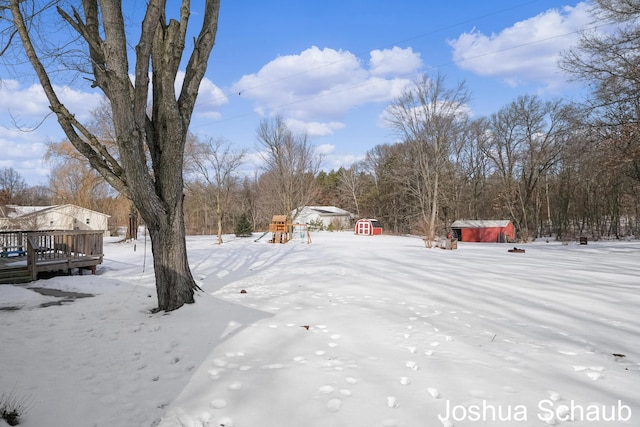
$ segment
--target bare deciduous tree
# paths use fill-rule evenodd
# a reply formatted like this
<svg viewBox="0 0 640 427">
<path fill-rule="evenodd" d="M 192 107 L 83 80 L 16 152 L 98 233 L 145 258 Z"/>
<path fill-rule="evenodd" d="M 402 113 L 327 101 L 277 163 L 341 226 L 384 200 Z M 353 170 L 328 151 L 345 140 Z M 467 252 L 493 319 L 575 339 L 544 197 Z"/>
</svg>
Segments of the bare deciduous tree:
<svg viewBox="0 0 640 427">
<path fill-rule="evenodd" d="M 230 196 L 238 184 L 237 170 L 242 164 L 245 154 L 245 150 L 234 151 L 229 143 L 221 139 L 210 139 L 204 142 L 195 143 L 188 151 L 190 169 L 195 176 L 203 180 L 205 185 L 209 191 L 205 191 L 214 201 L 213 205 L 217 220 L 217 243 L 222 245 L 223 221 L 229 209 Z"/>
<path fill-rule="evenodd" d="M 168 19 L 165 0 L 148 0 L 137 40 L 128 39 L 126 28 L 135 19 L 125 15 L 121 1 L 84 0 L 79 10 L 72 6 L 69 11 L 58 6 L 53 13 L 37 14 L 37 0 L 9 0 L 8 7 L 11 14 L 11 30 L 18 34 L 25 53 L 43 88 L 52 110 L 69 141 L 116 190 L 130 198 L 147 225 L 151 237 L 159 310 L 171 311 L 194 301 L 194 292 L 197 288 L 187 262 L 183 206 L 183 164 L 185 143 L 200 84 L 204 76 L 215 39 L 218 23 L 219 0 L 205 0 L 201 12 L 202 25 L 192 43 L 189 58 L 184 59 L 191 8 L 189 0 L 180 1 L 177 18 Z M 53 73 L 42 58 L 44 54 L 34 42 L 39 37 L 37 25 L 31 25 L 34 19 L 62 20 L 75 32 L 77 39 L 69 41 L 88 56 L 84 63 L 90 67 L 90 85 L 101 90 L 109 102 L 119 157 L 115 158 L 96 135 L 63 104 L 52 81 Z M 176 78 L 181 65 L 185 66 L 183 82 L 177 94 L 175 88 Z M 73 59 L 60 54 L 57 58 L 48 56 L 47 61 Z"/>
<path fill-rule="evenodd" d="M 360 218 L 360 200 L 364 191 L 364 179 L 362 169 L 360 165 L 356 163 L 347 168 L 340 168 L 339 173 L 340 181 L 339 186 L 339 190 L 346 200 L 350 201 L 355 211 L 356 216 Z"/>
<path fill-rule="evenodd" d="M 599 132 L 600 139 L 610 145 L 615 152 L 621 165 L 625 166 L 625 173 L 636 182 L 640 182 L 640 3 L 635 0 L 596 0 L 594 10 L 596 23 L 615 23 L 613 30 L 601 31 L 594 29 L 583 31 L 576 47 L 564 53 L 560 66 L 577 79 L 589 83 L 594 92 L 589 102 L 592 115 L 590 125 Z"/>
<path fill-rule="evenodd" d="M 265 196 L 272 198 L 277 213 L 295 217 L 296 211 L 312 200 L 315 194 L 315 188 L 314 178 L 320 169 L 321 158 L 315 151 L 306 134 L 295 134 L 287 125 L 282 116 L 277 116 L 272 120 L 265 119 L 261 122 L 257 131 L 257 136 L 262 149 L 263 169 L 265 173 L 263 177 L 263 183 L 268 181 Z"/>
<path fill-rule="evenodd" d="M 466 119 L 466 111 L 469 95 L 464 83 L 460 83 L 452 89 L 446 87 L 445 77 L 439 74 L 434 78 L 424 75 L 410 88 L 394 101 L 388 111 L 390 115 L 389 122 L 412 148 L 415 162 L 414 177 L 407 182 L 408 186 L 418 202 L 421 214 L 421 220 L 425 228 L 425 241 L 428 247 L 432 246 L 435 236 L 440 197 L 440 185 L 456 132 L 460 132 L 460 123 Z"/>
<path fill-rule="evenodd" d="M 25 191 L 27 187 L 23 177 L 22 177 L 20 173 L 11 167 L 0 169 L 0 193 L 6 198 L 8 203 L 15 203 L 18 201 L 18 197 Z"/>
<path fill-rule="evenodd" d="M 531 232 L 535 231 L 536 223 L 530 215 L 537 210 L 531 207 L 543 179 L 554 165 L 561 161 L 565 148 L 581 123 L 577 109 L 559 101 L 542 102 L 538 97 L 522 96 L 492 116 L 490 128 L 491 134 L 490 142 L 485 146 L 485 154 L 492 162 L 502 183 L 500 197 L 511 218 L 514 219 L 523 239 L 527 240 Z"/>
</svg>

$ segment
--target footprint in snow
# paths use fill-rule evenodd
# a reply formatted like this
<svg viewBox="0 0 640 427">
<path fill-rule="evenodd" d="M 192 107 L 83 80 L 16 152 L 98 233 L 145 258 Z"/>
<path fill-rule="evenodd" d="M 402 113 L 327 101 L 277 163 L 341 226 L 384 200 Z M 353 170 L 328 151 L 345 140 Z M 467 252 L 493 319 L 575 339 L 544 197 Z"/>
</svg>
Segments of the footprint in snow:
<svg viewBox="0 0 640 427">
<path fill-rule="evenodd" d="M 412 361 L 407 361 L 405 365 L 408 368 L 412 370 L 418 370 L 419 368 L 418 364 L 416 362 Z"/>
<path fill-rule="evenodd" d="M 433 398 L 438 399 L 439 399 L 441 395 L 438 389 L 430 387 L 431 388 L 427 388 L 427 391 Z"/>
<path fill-rule="evenodd" d="M 589 367 L 578 365 L 574 365 L 573 368 L 575 372 L 584 372 L 587 376 L 593 380 L 596 380 L 602 377 L 603 377 L 602 370 L 603 372 L 604 368 L 599 366 Z"/>
<path fill-rule="evenodd" d="M 264 365 L 263 364 L 262 369 L 280 369 L 284 368 L 285 365 L 281 363 L 274 363 L 272 364 Z"/>
<path fill-rule="evenodd" d="M 454 425 L 450 418 L 444 419 L 442 419 L 439 414 L 438 416 L 440 420 L 443 425 L 443 427 L 453 427 Z"/>
<path fill-rule="evenodd" d="M 320 395 L 324 395 L 331 394 L 335 389 L 334 387 L 329 385 L 324 385 L 326 386 L 322 386 L 317 390 L 317 394 Z"/>
<path fill-rule="evenodd" d="M 549 398 L 553 401 L 560 401 L 562 398 L 560 394 L 560 393 L 553 391 L 549 391 Z"/>
<path fill-rule="evenodd" d="M 586 375 L 591 379 L 595 381 L 603 377 L 603 374 L 600 372 L 587 372 Z"/>
<path fill-rule="evenodd" d="M 342 401 L 338 398 L 333 398 L 328 401 L 326 407 L 327 405 L 327 409 L 331 412 L 336 412 L 340 411 L 342 405 Z"/>
<path fill-rule="evenodd" d="M 222 399 L 215 399 L 210 402 L 210 406 L 215 409 L 222 409 L 226 407 L 228 405 L 227 404 L 226 400 Z"/>
<path fill-rule="evenodd" d="M 397 408 L 399 405 L 397 401 L 396 397 L 392 396 L 388 396 L 387 399 L 387 406 L 390 408 Z"/>
<path fill-rule="evenodd" d="M 220 368 L 224 367 L 229 363 L 225 360 L 220 358 L 215 358 L 212 360 L 212 364 L 217 367 L 221 367 Z"/>
<path fill-rule="evenodd" d="M 228 390 L 235 391 L 240 390 L 242 387 L 242 383 L 240 382 L 232 382 L 234 383 L 230 383 L 227 387 Z"/>
</svg>

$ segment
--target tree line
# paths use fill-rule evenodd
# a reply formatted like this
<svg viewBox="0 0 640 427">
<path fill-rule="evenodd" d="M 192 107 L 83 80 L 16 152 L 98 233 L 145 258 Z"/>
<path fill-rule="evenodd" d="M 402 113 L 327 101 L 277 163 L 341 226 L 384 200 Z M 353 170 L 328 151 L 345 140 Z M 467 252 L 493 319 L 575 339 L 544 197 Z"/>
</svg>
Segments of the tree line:
<svg viewBox="0 0 640 427">
<path fill-rule="evenodd" d="M 15 65 L 28 61 L 40 83 L 67 140 L 50 144 L 47 154 L 52 162 L 51 201 L 63 200 L 107 212 L 115 205 L 121 218 L 137 212 L 146 224 L 151 235 L 159 310 L 171 311 L 191 302 L 197 286 L 188 267 L 184 231 L 217 233 L 219 238 L 242 213 L 258 228 L 265 226 L 273 214 L 288 213 L 308 204 L 333 204 L 382 221 L 389 232 L 422 234 L 431 242 L 456 218 L 509 218 L 515 223 L 520 239 L 552 235 L 563 238 L 586 233 L 597 237 L 638 235 L 638 188 L 640 181 L 640 74 L 637 67 L 640 57 L 640 6 L 633 0 L 595 0 L 594 22 L 615 24 L 609 32 L 598 32 L 598 26 L 583 31 L 579 45 L 565 53 L 560 66 L 591 89 L 588 101 L 579 105 L 560 100 L 544 101 L 534 95 L 521 96 L 488 117 L 476 118 L 468 114 L 469 93 L 463 82 L 452 85 L 441 75 L 423 75 L 385 110 L 388 123 L 397 133 L 397 142 L 373 146 L 362 161 L 337 171 L 321 172 L 322 161 L 306 135 L 291 131 L 282 116 L 263 120 L 256 129 L 263 167 L 250 178 L 237 173 L 244 155 L 222 140 L 200 141 L 188 132 L 201 80 L 205 75 L 217 33 L 219 0 L 207 0 L 199 12 L 191 45 L 186 43 L 192 16 L 189 2 L 183 1 L 178 13 L 167 13 L 163 0 L 149 0 L 134 35 L 124 23 L 133 19 L 119 2 L 85 1 L 80 5 L 34 0 L 0 0 L 0 57 Z M 104 94 L 105 108 L 94 116 L 95 123 L 83 123 L 62 103 L 52 79 L 75 81 L 78 77 Z M 14 177 L 0 183 L 4 203 L 27 197 Z M 67 43 L 49 44 L 40 36 L 55 23 L 71 33 Z M 181 86 L 176 86 L 178 71 L 184 68 Z M 35 188 L 29 197 L 45 196 Z"/>
<path fill-rule="evenodd" d="M 630 141 L 609 135 L 604 139 L 598 117 L 588 114 L 589 108 L 560 100 L 544 101 L 536 96 L 521 96 L 488 117 L 472 118 L 466 113 L 463 100 L 468 96 L 462 84 L 450 91 L 443 76 L 423 76 L 391 105 L 390 119 L 403 136 L 395 143 L 376 145 L 357 163 L 331 171 L 320 170 L 322 161 L 305 135 L 295 134 L 281 117 L 263 120 L 256 131 L 257 147 L 263 156 L 261 168 L 249 176 L 238 172 L 246 157 L 246 150 L 235 150 L 231 143 L 222 139 L 202 140 L 191 134 L 185 156 L 185 225 L 188 233 L 218 235 L 218 243 L 222 243 L 222 235 L 232 232 L 241 215 L 246 214 L 255 230 L 265 230 L 274 214 L 287 214 L 304 205 L 336 205 L 362 217 L 374 217 L 381 221 L 388 232 L 421 234 L 432 239 L 447 232 L 449 226 L 455 219 L 509 219 L 513 221 L 522 240 L 551 236 L 564 240 L 586 235 L 597 237 L 640 236 L 639 157 L 629 156 Z M 110 214 L 114 225 L 123 226 L 132 209 L 127 200 L 110 189 L 106 182 L 63 142 L 49 143 L 47 155 L 52 167 L 48 189 L 29 188 L 13 169 L 0 170 L 0 191 L 6 202 L 47 201 L 51 203 L 71 203 Z"/>
</svg>

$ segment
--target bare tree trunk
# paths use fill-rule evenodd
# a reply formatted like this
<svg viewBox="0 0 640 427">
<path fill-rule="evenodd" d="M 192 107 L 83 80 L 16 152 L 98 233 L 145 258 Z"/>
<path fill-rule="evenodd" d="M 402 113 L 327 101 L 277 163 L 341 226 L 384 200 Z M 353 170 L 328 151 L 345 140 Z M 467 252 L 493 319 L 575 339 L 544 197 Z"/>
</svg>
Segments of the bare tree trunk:
<svg viewBox="0 0 640 427">
<path fill-rule="evenodd" d="M 167 19 L 164 0 L 149 0 L 140 28 L 140 37 L 135 47 L 135 55 L 130 55 L 129 48 L 133 43 L 127 39 L 122 1 L 100 2 L 96 0 L 83 0 L 81 13 L 74 9 L 69 13 L 57 7 L 58 16 L 73 28 L 85 44 L 79 48 L 71 40 L 70 45 L 87 51 L 92 72 L 92 86 L 100 89 L 108 99 L 111 108 L 118 153 L 114 154 L 62 104 L 47 71 L 32 41 L 31 31 L 35 26 L 26 26 L 24 13 L 33 13 L 22 0 L 9 0 L 12 22 L 60 125 L 71 143 L 105 179 L 114 188 L 131 199 L 150 231 L 153 251 L 159 310 L 171 311 L 194 301 L 194 292 L 197 288 L 187 263 L 183 205 L 183 164 L 186 139 L 200 84 L 204 76 L 217 31 L 219 0 L 207 0 L 203 6 L 203 23 L 186 66 L 181 90 L 176 94 L 175 86 L 176 78 L 183 56 L 190 12 L 190 1 L 182 0 L 178 19 Z M 129 57 L 135 57 L 134 78 L 130 76 Z"/>
<path fill-rule="evenodd" d="M 431 248 L 431 242 L 435 242 L 435 235 L 436 223 L 438 208 L 439 186 L 439 173 L 436 171 L 435 173 L 433 187 L 433 194 L 431 208 L 431 212 L 429 222 L 429 233 L 428 238 Z"/>
<path fill-rule="evenodd" d="M 187 303 L 194 303 L 194 291 L 197 287 L 191 273 L 187 259 L 186 242 L 184 235 L 183 215 L 176 215 L 172 217 L 166 216 L 166 223 L 156 224 L 148 227 L 152 243 L 152 250 L 156 282 L 167 286 L 156 286 L 158 302 L 158 307 L 166 311 L 172 311 Z"/>
<path fill-rule="evenodd" d="M 219 207 L 217 210 L 217 242 L 219 245 L 223 243 L 222 235 L 223 229 L 223 214 L 220 209 Z"/>
</svg>

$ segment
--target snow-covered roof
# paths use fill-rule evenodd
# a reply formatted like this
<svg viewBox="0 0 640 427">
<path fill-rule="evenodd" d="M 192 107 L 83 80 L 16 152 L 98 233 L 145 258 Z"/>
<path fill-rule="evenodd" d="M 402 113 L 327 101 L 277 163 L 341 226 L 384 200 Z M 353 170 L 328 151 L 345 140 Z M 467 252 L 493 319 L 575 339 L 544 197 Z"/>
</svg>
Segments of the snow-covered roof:
<svg viewBox="0 0 640 427">
<path fill-rule="evenodd" d="M 343 209 L 333 206 L 304 206 L 298 210 L 296 217 L 305 217 L 313 213 L 316 213 L 321 216 L 346 216 L 353 217 L 353 214 Z"/>
<path fill-rule="evenodd" d="M 347 211 L 337 207 L 333 206 L 307 206 L 304 208 L 307 208 L 311 210 L 313 210 L 321 214 L 334 215 L 351 215 L 351 213 Z"/>
<path fill-rule="evenodd" d="M 451 228 L 486 228 L 505 227 L 509 225 L 510 221 L 508 220 L 456 220 L 451 224 Z"/>
<path fill-rule="evenodd" d="M 55 206 L 26 206 L 10 205 L 6 205 L 6 217 L 11 218 L 16 218 L 20 217 L 44 210 L 49 209 Z"/>
<path fill-rule="evenodd" d="M 111 216 L 109 215 L 89 209 L 70 204 L 65 204 L 61 205 L 41 206 L 29 206 L 7 205 L 5 211 L 6 209 L 6 218 L 17 218 L 26 217 L 38 213 L 42 214 L 49 211 L 66 208 L 71 208 L 75 209 L 79 211 L 81 210 L 85 212 L 93 212 L 94 214 L 103 215 L 109 217 Z"/>
</svg>

